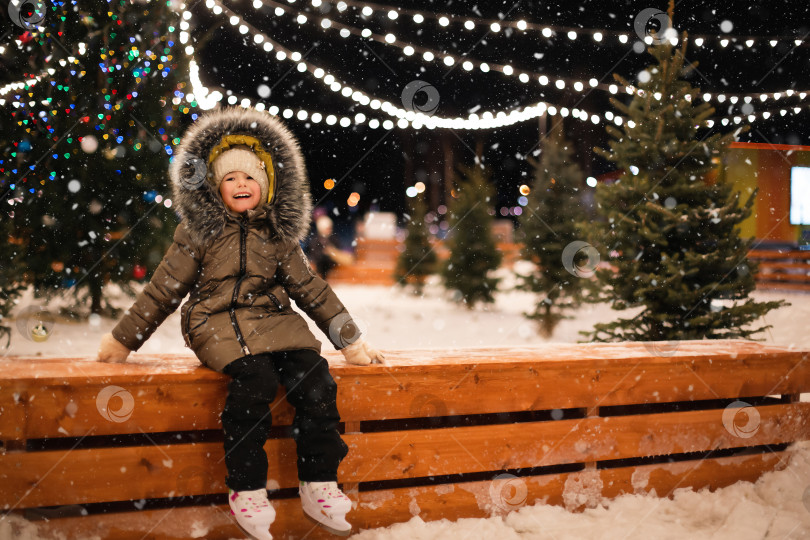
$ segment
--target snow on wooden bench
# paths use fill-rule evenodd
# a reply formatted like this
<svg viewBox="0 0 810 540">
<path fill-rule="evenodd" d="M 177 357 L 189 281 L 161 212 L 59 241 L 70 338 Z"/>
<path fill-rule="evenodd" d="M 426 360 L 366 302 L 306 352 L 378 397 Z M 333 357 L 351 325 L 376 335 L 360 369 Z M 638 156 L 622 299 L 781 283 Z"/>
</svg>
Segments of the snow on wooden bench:
<svg viewBox="0 0 810 540">
<path fill-rule="evenodd" d="M 357 505 L 347 518 L 357 530 L 407 521 L 414 516 L 429 520 L 494 516 L 540 501 L 577 511 L 625 493 L 671 494 L 676 488 L 722 487 L 785 466 L 787 444 L 810 438 L 810 404 L 797 399 L 801 392 L 810 392 L 810 352 L 743 341 L 695 341 L 674 343 L 556 344 L 547 347 L 385 351 L 391 365 L 362 367 L 343 364 L 338 353 L 325 353 L 339 386 L 338 403 L 350 452 L 339 469 L 339 480 Z M 190 356 L 132 354 L 128 364 L 102 364 L 68 356 L 61 358 L 12 357 L 0 360 L 0 483 L 0 506 L 37 526 L 41 537 L 138 539 L 221 538 L 242 537 L 227 512 L 220 416 L 228 378 L 203 368 Z M 266 447 L 270 463 L 268 481 L 278 518 L 270 530 L 276 538 L 331 538 L 304 518 L 298 501 L 294 445 L 288 432 L 293 412 L 281 395 L 272 406 L 274 427 Z"/>
</svg>

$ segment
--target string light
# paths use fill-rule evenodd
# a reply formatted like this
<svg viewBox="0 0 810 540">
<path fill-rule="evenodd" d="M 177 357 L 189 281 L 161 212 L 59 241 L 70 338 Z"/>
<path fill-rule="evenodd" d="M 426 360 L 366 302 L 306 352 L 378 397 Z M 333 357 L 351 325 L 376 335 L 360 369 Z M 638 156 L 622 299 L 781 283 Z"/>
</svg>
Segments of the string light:
<svg viewBox="0 0 810 540">
<path fill-rule="evenodd" d="M 498 20 L 472 17 L 464 19 L 463 26 L 468 30 L 472 30 L 478 27 L 496 32 L 504 28 L 514 28 L 522 32 L 533 31 L 540 31 L 544 37 L 549 38 L 555 35 L 563 35 L 573 42 L 579 34 L 589 34 L 596 42 L 602 42 L 604 36 L 615 36 L 621 44 L 627 43 L 629 37 L 620 31 L 601 29 L 586 29 L 577 27 L 551 26 L 528 22 L 522 19 L 517 21 Z M 411 16 L 415 22 L 422 23 L 428 17 L 444 28 L 448 27 L 451 21 L 461 21 L 453 14 L 395 8 L 402 14 Z M 374 13 L 389 14 L 393 8 L 385 5 L 351 0 L 340 0 L 337 4 L 361 9 L 365 17 L 371 17 Z M 780 41 L 793 42 L 796 46 L 809 45 L 810 40 L 784 37 L 742 36 L 736 36 L 731 42 L 744 42 L 750 49 L 756 40 L 770 40 L 773 46 Z M 726 36 L 704 34 L 694 36 L 696 46 L 702 46 L 706 40 L 725 41 L 727 46 L 730 39 Z"/>
<path fill-rule="evenodd" d="M 625 123 L 630 127 L 634 127 L 635 123 L 609 111 L 604 113 L 604 117 L 576 108 L 571 111 L 541 102 L 521 109 L 494 112 L 486 111 L 480 115 L 473 113 L 467 119 L 434 117 L 401 109 L 387 101 L 370 98 L 362 92 L 341 84 L 327 71 L 304 60 L 299 52 L 289 50 L 268 37 L 257 32 L 252 26 L 240 19 L 254 35 L 255 44 L 264 43 L 264 48 L 275 49 L 284 55 L 283 60 L 298 62 L 299 71 L 306 72 L 332 89 L 360 104 L 385 113 L 398 119 L 396 123 L 392 120 L 367 119 L 363 113 L 356 114 L 354 118 L 286 108 L 282 110 L 274 105 L 267 108 L 269 113 L 298 121 L 316 123 L 323 121 L 330 126 L 338 125 L 345 128 L 350 126 L 364 124 L 373 129 L 413 128 L 417 129 L 426 128 L 491 129 L 531 120 L 541 115 L 569 114 L 575 118 L 597 124 L 603 121 L 620 126 Z M 220 91 L 211 92 L 200 82 L 196 62 L 187 48 L 187 53 L 191 56 L 189 77 L 199 108 L 211 108 L 224 97 Z M 239 102 L 240 106 L 265 110 L 265 103 L 244 97 L 240 100 L 236 95 L 229 95 L 227 102 L 233 104 Z M 718 120 L 728 122 L 728 118 L 706 120 L 706 124 L 709 128 Z M 770 112 L 764 110 L 760 115 L 764 120 L 771 116 Z M 757 114 L 748 114 L 747 119 L 751 121 L 757 118 Z M 798 114 L 802 109 L 795 106 L 792 112 Z M 216 0 L 207 0 L 207 5 L 213 3 L 216 7 Z M 789 111 L 782 109 L 779 113 L 783 116 Z M 633 87 L 628 87 L 629 92 L 633 93 Z M 616 85 L 609 85 L 616 91 Z M 791 90 L 790 96 L 797 93 Z"/>
<path fill-rule="evenodd" d="M 380 35 L 373 32 L 369 28 L 359 29 L 334 21 L 330 21 L 329 28 L 334 28 L 351 35 L 373 40 L 388 46 L 399 48 L 407 56 L 412 56 L 418 52 L 427 63 L 438 59 L 447 66 L 455 65 L 455 59 L 451 56 L 439 51 L 403 41 L 391 33 Z M 515 76 L 529 80 L 533 78 L 534 72 L 516 69 L 511 64 L 496 64 L 479 61 L 468 57 L 466 61 L 475 68 L 477 66 L 484 72 L 494 71 L 510 77 Z M 295 15 L 295 11 L 291 8 L 278 3 L 272 0 L 257 0 L 269 7 L 274 7 L 283 14 Z M 560 76 L 559 80 L 563 80 L 565 84 L 573 85 L 577 80 Z M 606 91 L 608 85 L 598 84 L 595 87 Z M 329 30 L 321 25 L 323 31 Z M 316 24 L 315 29 L 320 25 Z"/>
<path fill-rule="evenodd" d="M 17 90 L 23 89 L 27 86 L 32 87 L 42 80 L 42 78 L 49 72 L 44 71 L 38 75 L 34 78 L 9 83 L 1 87 L 0 88 L 0 96 L 4 96 L 8 93 Z M 0 105 L 2 105 L 1 101 Z"/>
<path fill-rule="evenodd" d="M 369 29 L 360 29 L 330 20 L 329 28 L 335 28 L 352 35 L 374 40 L 388 46 L 399 48 L 407 56 L 412 56 L 417 52 L 421 53 L 423 59 L 429 63 L 439 58 L 446 66 L 451 66 L 456 62 L 453 57 L 438 51 L 405 42 L 397 38 L 391 33 L 384 35 L 375 34 Z M 528 82 L 534 78 L 535 73 L 514 68 L 510 63 L 500 64 L 494 64 L 483 62 L 467 57 L 463 65 L 465 71 L 473 71 L 477 65 L 482 72 L 494 71 L 508 77 L 517 76 L 521 82 Z M 585 82 L 565 77 L 556 77 L 555 86 L 560 89 L 570 86 L 580 91 L 579 87 L 584 87 Z M 273 0 L 255 0 L 254 5 L 266 5 L 277 9 L 286 14 L 293 15 L 297 13 L 293 8 L 279 4 Z M 614 84 L 599 83 L 597 79 L 591 78 L 588 84 L 591 88 L 613 93 Z M 212 0 L 208 0 L 206 6 L 215 5 Z M 807 94 L 803 92 L 800 99 L 804 100 Z M 743 98 L 747 94 L 734 94 Z M 551 35 L 551 30 L 545 26 L 544 30 L 548 29 L 548 34 Z M 778 96 L 778 92 L 770 94 L 770 96 Z M 543 86 L 549 83 L 540 81 Z M 315 24 L 316 28 L 323 25 Z M 373 13 L 373 9 L 369 14 Z"/>
<path fill-rule="evenodd" d="M 348 86 L 341 85 L 332 74 L 327 74 L 326 70 L 307 61 L 301 60 L 306 72 L 310 73 L 314 78 L 334 91 L 340 91 L 341 95 L 348 97 L 362 105 L 381 110 L 390 116 L 398 118 L 397 126 L 401 128 L 412 126 L 416 129 L 423 127 L 431 128 L 488 129 L 510 125 L 535 118 L 545 112 L 547 105 L 543 103 L 527 107 L 521 110 L 501 111 L 494 113 L 486 112 L 480 117 L 472 113 L 468 119 L 429 116 L 422 113 L 399 108 L 386 101 L 376 99 L 372 100 L 363 93 Z M 290 51 L 268 36 L 262 34 L 263 39 L 274 47 L 281 55 L 276 56 L 281 60 L 285 60 L 287 56 L 300 55 L 300 53 Z M 239 17 L 226 7 L 219 4 L 228 16 L 236 16 L 239 22 L 249 27 L 251 32 L 259 33 L 256 29 Z M 555 84 L 559 87 L 565 84 L 563 80 L 557 80 Z M 448 58 L 453 61 L 452 57 L 445 56 L 445 64 Z M 218 0 L 209 0 L 210 3 Z"/>
</svg>

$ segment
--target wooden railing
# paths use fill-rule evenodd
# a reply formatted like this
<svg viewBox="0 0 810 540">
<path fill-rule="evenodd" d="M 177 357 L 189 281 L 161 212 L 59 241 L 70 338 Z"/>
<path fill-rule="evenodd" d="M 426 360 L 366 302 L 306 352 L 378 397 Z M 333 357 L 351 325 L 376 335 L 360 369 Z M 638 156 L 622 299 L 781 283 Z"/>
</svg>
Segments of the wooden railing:
<svg viewBox="0 0 810 540">
<path fill-rule="evenodd" d="M 356 249 L 356 263 L 352 265 L 337 267 L 330 276 L 330 282 L 338 283 L 376 284 L 389 285 L 394 284 L 393 273 L 402 245 L 395 240 L 371 240 L 359 239 Z M 810 291 L 810 251 L 788 250 L 752 250 L 748 255 L 751 259 L 759 262 L 759 270 L 756 276 L 757 286 L 763 289 L 785 289 Z M 503 255 L 503 265 L 510 268 L 520 257 L 521 243 L 498 243 L 498 248 Z M 433 246 L 440 261 L 446 259 L 450 253 L 441 241 L 436 241 Z"/>
<path fill-rule="evenodd" d="M 395 240 L 358 239 L 355 251 L 356 261 L 353 265 L 339 266 L 331 272 L 329 279 L 330 283 L 372 284 L 379 285 L 393 285 L 395 281 L 393 275 L 398 256 L 403 248 L 403 244 Z M 514 243 L 498 243 L 497 246 L 503 255 L 503 265 L 510 268 L 519 257 L 521 245 Z M 442 241 L 433 240 L 433 245 L 437 258 L 442 261 L 448 258 L 449 252 Z"/>
<path fill-rule="evenodd" d="M 343 364 L 336 352 L 325 353 L 336 381 L 344 438 L 351 450 L 339 469 L 339 480 L 356 505 L 347 517 L 357 530 L 403 522 L 416 515 L 425 520 L 495 516 L 540 501 L 578 510 L 624 493 L 671 494 L 675 488 L 725 486 L 785 466 L 787 444 L 810 438 L 810 403 L 799 402 L 799 393 L 810 392 L 810 352 L 743 341 L 696 341 L 667 343 L 582 344 L 527 348 L 386 351 L 390 365 L 361 367 Z M 10 357 L 0 360 L 0 481 L 0 505 L 12 514 L 7 519 L 28 520 L 41 537 L 130 539 L 228 538 L 241 536 L 228 514 L 220 416 L 228 378 L 202 367 L 190 356 L 132 354 L 128 364 L 100 364 L 81 358 Z M 331 538 L 303 517 L 296 492 L 295 446 L 288 433 L 293 412 L 281 395 L 272 405 L 274 427 L 265 448 L 270 460 L 268 483 L 278 518 L 271 528 L 275 538 Z"/>
<path fill-rule="evenodd" d="M 753 250 L 749 252 L 749 257 L 759 263 L 758 272 L 756 276 L 757 286 L 761 288 L 774 288 L 810 291 L 810 251 L 790 250 Z"/>
</svg>

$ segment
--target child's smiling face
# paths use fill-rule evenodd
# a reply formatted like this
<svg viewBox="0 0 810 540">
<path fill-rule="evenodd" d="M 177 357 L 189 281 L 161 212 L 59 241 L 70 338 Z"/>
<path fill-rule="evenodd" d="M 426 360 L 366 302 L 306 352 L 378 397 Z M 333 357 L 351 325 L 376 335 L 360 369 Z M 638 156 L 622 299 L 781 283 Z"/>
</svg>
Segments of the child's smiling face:
<svg viewBox="0 0 810 540">
<path fill-rule="evenodd" d="M 250 176 L 241 171 L 234 171 L 226 174 L 220 184 L 220 194 L 226 206 L 231 210 L 237 213 L 241 213 L 249 209 L 255 208 L 260 204 L 261 190 L 259 183 Z"/>
</svg>

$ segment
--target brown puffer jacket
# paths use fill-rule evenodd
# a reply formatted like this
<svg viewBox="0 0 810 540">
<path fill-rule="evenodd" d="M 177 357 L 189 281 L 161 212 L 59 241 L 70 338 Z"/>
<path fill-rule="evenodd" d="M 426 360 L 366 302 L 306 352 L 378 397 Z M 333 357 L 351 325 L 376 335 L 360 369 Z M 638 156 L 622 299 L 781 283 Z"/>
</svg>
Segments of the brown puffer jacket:
<svg viewBox="0 0 810 540">
<path fill-rule="evenodd" d="M 337 350 L 359 339 L 360 331 L 328 284 L 314 274 L 298 243 L 308 232 L 312 203 L 302 155 L 294 135 L 275 117 L 256 110 L 234 107 L 217 110 L 201 116 L 188 130 L 177 148 L 170 169 L 174 202 L 182 219 L 174 234 L 174 240 L 152 278 L 111 333 L 124 346 L 136 351 L 177 307 L 189 292 L 189 298 L 181 308 L 181 329 L 186 343 L 204 365 L 221 372 L 226 365 L 242 356 L 280 350 L 311 349 L 320 353 L 321 344 L 310 331 L 306 322 L 291 306 L 291 300 L 314 321 Z M 253 134 L 272 155 L 275 178 L 272 201 L 239 215 L 226 208 L 204 167 L 211 149 L 223 134 Z"/>
</svg>

